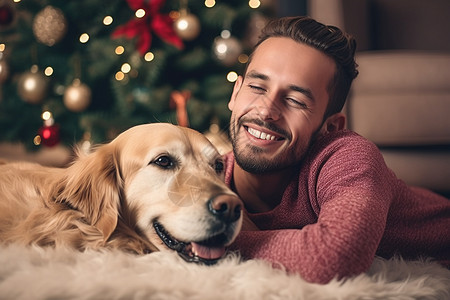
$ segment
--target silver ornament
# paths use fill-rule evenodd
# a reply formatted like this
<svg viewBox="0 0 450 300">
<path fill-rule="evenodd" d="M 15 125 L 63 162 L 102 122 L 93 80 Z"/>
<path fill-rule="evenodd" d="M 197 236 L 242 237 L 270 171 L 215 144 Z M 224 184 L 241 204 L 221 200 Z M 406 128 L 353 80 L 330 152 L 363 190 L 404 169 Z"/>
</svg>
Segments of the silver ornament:
<svg viewBox="0 0 450 300">
<path fill-rule="evenodd" d="M 222 62 L 226 66 L 230 66 L 236 63 L 239 56 L 242 52 L 242 47 L 238 40 L 234 37 L 229 34 L 230 31 L 224 30 L 220 37 L 215 38 L 213 45 L 213 51 L 217 59 Z"/>
<path fill-rule="evenodd" d="M 48 90 L 49 82 L 48 78 L 44 76 L 41 72 L 38 72 L 37 66 L 33 66 L 31 71 L 24 73 L 20 78 L 18 84 L 18 92 L 20 97 L 26 102 L 33 104 L 38 104 L 42 102 L 46 96 Z"/>
<path fill-rule="evenodd" d="M 180 38 L 186 41 L 190 41 L 195 39 L 199 34 L 201 29 L 200 26 L 200 22 L 198 18 L 194 15 L 189 13 L 185 13 L 187 14 L 182 14 L 174 23 L 174 27 L 175 31 Z"/>
<path fill-rule="evenodd" d="M 91 91 L 89 87 L 78 79 L 75 79 L 73 83 L 65 90 L 63 98 L 64 103 L 66 107 L 70 110 L 74 112 L 81 112 L 85 110 L 89 105 L 91 101 Z"/>
<path fill-rule="evenodd" d="M 63 38 L 67 31 L 67 21 L 63 13 L 60 9 L 51 6 L 47 6 L 37 14 L 33 22 L 33 27 L 32 25 L 33 32 L 38 41 L 48 46 L 52 46 L 58 42 Z"/>
</svg>

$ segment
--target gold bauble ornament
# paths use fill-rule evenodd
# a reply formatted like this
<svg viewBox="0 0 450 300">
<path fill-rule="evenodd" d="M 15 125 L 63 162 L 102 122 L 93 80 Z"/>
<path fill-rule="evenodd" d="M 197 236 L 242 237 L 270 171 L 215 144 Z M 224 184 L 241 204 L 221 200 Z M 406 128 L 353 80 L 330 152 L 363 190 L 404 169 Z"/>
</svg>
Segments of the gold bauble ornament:
<svg viewBox="0 0 450 300">
<path fill-rule="evenodd" d="M 194 15 L 189 13 L 185 13 L 180 16 L 174 23 L 174 29 L 178 36 L 182 39 L 186 41 L 190 41 L 195 39 L 199 35 L 201 28 L 199 19 Z"/>
<path fill-rule="evenodd" d="M 45 75 L 38 71 L 38 66 L 33 66 L 30 71 L 23 74 L 20 78 L 18 84 L 18 92 L 20 97 L 26 102 L 33 104 L 38 104 L 42 102 L 47 94 L 49 82 L 48 78 L 44 76 Z"/>
<path fill-rule="evenodd" d="M 38 41 L 48 46 L 52 46 L 58 42 L 63 38 L 67 31 L 67 21 L 63 13 L 60 9 L 51 6 L 47 6 L 38 13 L 34 19 L 32 29 L 33 27 L 33 32 Z"/>
<path fill-rule="evenodd" d="M 231 66 L 236 63 L 239 56 L 242 52 L 242 47 L 238 40 L 230 34 L 229 30 L 223 30 L 220 37 L 215 38 L 213 45 L 213 51 L 216 57 L 220 62 L 226 66 Z"/>
<path fill-rule="evenodd" d="M 74 112 L 80 112 L 85 110 L 89 105 L 91 101 L 91 91 L 89 87 L 78 79 L 75 79 L 73 83 L 65 90 L 63 98 L 64 103 L 66 107 L 70 110 Z"/>
</svg>

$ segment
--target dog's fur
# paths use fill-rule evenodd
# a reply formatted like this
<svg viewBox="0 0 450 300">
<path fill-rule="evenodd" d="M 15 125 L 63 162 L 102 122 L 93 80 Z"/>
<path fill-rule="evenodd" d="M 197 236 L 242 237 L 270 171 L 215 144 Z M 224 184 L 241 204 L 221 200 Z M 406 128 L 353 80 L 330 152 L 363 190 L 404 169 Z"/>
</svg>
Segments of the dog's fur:
<svg viewBox="0 0 450 300">
<path fill-rule="evenodd" d="M 224 245 L 231 244 L 240 229 L 242 219 L 240 215 L 241 201 L 223 182 L 223 163 L 219 154 L 210 142 L 201 134 L 193 130 L 169 124 L 158 123 L 137 126 L 127 130 L 110 143 L 98 147 L 90 154 L 80 154 L 68 168 L 51 168 L 29 163 L 8 163 L 0 165 L 0 243 L 7 244 L 14 243 L 43 246 L 62 246 L 80 249 L 116 248 L 141 254 L 167 248 L 153 227 L 154 221 L 160 223 L 173 238 L 184 243 L 203 241 L 222 233 Z M 224 216 L 213 213 L 224 209 L 230 208 L 232 217 L 224 221 Z M 211 208 L 211 201 L 218 197 L 222 197 L 216 210 Z"/>
</svg>

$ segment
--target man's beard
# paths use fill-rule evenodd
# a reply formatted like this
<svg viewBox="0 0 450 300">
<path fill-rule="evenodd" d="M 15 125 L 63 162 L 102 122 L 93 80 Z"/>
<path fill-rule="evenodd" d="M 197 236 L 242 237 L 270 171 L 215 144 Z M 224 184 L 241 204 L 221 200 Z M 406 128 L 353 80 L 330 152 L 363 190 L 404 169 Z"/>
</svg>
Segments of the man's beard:
<svg viewBox="0 0 450 300">
<path fill-rule="evenodd" d="M 234 119 L 230 123 L 230 135 L 235 159 L 238 165 L 244 170 L 250 173 L 257 174 L 265 174 L 273 172 L 281 171 L 285 169 L 290 168 L 301 163 L 312 141 L 317 135 L 318 131 L 314 132 L 312 137 L 309 137 L 302 142 L 297 148 L 288 148 L 270 159 L 265 158 L 263 157 L 264 149 L 253 145 L 241 145 L 238 141 L 237 137 L 240 129 L 245 130 L 241 124 L 244 122 L 240 119 L 237 125 Z M 289 141 L 291 140 L 291 135 L 285 131 L 277 127 L 271 123 L 264 122 L 258 119 L 253 120 L 245 120 L 247 121 L 269 129 L 275 132 L 279 133 Z"/>
</svg>

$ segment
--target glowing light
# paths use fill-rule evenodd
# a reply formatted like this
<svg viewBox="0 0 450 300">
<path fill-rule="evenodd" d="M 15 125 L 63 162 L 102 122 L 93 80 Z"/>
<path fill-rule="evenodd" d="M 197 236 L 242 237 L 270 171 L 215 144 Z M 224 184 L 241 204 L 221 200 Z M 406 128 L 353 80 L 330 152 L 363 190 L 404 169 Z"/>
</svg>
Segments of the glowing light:
<svg viewBox="0 0 450 300">
<path fill-rule="evenodd" d="M 223 44 L 219 44 L 216 49 L 218 53 L 222 54 L 226 53 L 228 49 L 227 45 Z"/>
<path fill-rule="evenodd" d="M 228 30 L 224 30 L 221 32 L 221 36 L 223 39 L 227 39 L 231 37 L 231 32 Z"/>
<path fill-rule="evenodd" d="M 115 49 L 115 54 L 119 55 L 123 54 L 125 50 L 123 46 L 117 46 Z"/>
<path fill-rule="evenodd" d="M 249 7 L 254 9 L 258 8 L 261 4 L 262 3 L 258 0 L 249 0 Z"/>
<path fill-rule="evenodd" d="M 5 44 L 1 43 L 0 44 L 0 52 L 3 52 L 5 50 L 6 46 Z"/>
<path fill-rule="evenodd" d="M 14 0 L 15 3 L 17 3 L 21 2 L 21 0 Z"/>
<path fill-rule="evenodd" d="M 128 74 L 131 70 L 131 66 L 129 65 L 131 64 L 125 63 L 121 66 L 121 71 L 126 74 L 127 72 Z"/>
<path fill-rule="evenodd" d="M 189 25 L 189 24 L 186 20 L 182 19 L 183 20 L 180 20 L 177 24 L 178 29 L 182 31 L 187 29 Z"/>
<path fill-rule="evenodd" d="M 118 71 L 115 75 L 115 79 L 118 81 L 120 81 L 124 79 L 125 78 L 125 74 L 121 71 Z"/>
<path fill-rule="evenodd" d="M 144 56 L 145 61 L 152 61 L 154 58 L 155 57 L 153 53 L 151 52 L 147 52 Z"/>
<path fill-rule="evenodd" d="M 34 145 L 39 146 L 41 143 L 41 137 L 38 135 L 37 134 L 33 140 Z"/>
<path fill-rule="evenodd" d="M 50 130 L 46 128 L 46 130 L 45 128 L 42 132 L 42 137 L 45 139 L 49 139 L 51 136 L 51 130 Z"/>
<path fill-rule="evenodd" d="M 52 118 L 52 113 L 48 111 L 44 111 L 41 116 L 44 121 L 48 120 Z"/>
<path fill-rule="evenodd" d="M 209 8 L 210 8 L 214 7 L 216 3 L 215 0 L 205 0 L 205 6 Z"/>
<path fill-rule="evenodd" d="M 52 75 L 54 71 L 52 67 L 48 66 L 44 71 L 44 73 L 46 76 L 50 76 Z"/>
<path fill-rule="evenodd" d="M 89 36 L 87 33 L 84 33 L 80 35 L 79 41 L 82 43 L 86 43 L 88 42 L 90 37 Z"/>
<path fill-rule="evenodd" d="M 23 83 L 24 90 L 28 91 L 32 91 L 33 90 L 37 87 L 37 83 L 35 79 L 27 77 Z"/>
<path fill-rule="evenodd" d="M 103 24 L 107 26 L 112 24 L 113 20 L 114 19 L 110 16 L 105 16 L 103 20 Z"/>
<path fill-rule="evenodd" d="M 230 82 L 235 82 L 237 80 L 238 76 L 238 74 L 236 72 L 232 71 L 231 71 L 227 74 L 227 80 Z"/>
<path fill-rule="evenodd" d="M 137 18 L 141 18 L 145 16 L 145 14 L 146 14 L 144 9 L 138 9 L 135 13 L 135 15 Z"/>
<path fill-rule="evenodd" d="M 238 61 L 243 64 L 247 63 L 249 58 L 248 55 L 244 54 L 240 54 L 238 58 Z"/>
</svg>

